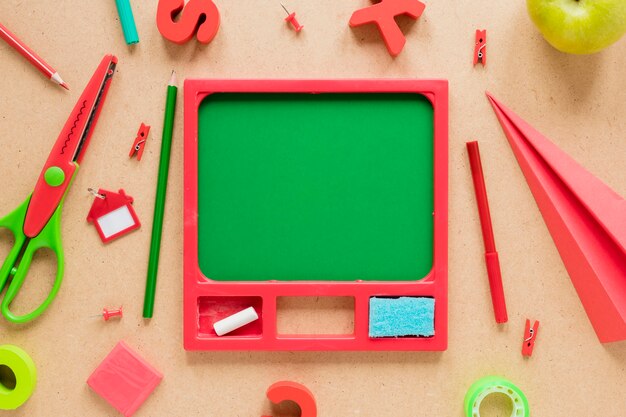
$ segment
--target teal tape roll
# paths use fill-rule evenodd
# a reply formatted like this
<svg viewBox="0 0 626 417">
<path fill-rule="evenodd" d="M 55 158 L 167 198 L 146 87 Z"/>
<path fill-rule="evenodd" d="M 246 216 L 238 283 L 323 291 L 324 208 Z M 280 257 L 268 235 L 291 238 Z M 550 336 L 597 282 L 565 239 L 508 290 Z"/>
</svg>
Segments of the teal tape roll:
<svg viewBox="0 0 626 417">
<path fill-rule="evenodd" d="M 478 380 L 471 386 L 466 394 L 464 404 L 465 413 L 467 417 L 480 417 L 480 406 L 483 400 L 489 395 L 495 393 L 500 393 L 509 397 L 513 406 L 511 417 L 530 417 L 530 412 L 528 402 L 525 395 L 517 386 L 507 379 L 495 376 L 488 376 Z"/>
<path fill-rule="evenodd" d="M 138 43 L 139 39 L 132 10 L 130 3 L 130 0 L 116 0 L 116 4 L 122 27 L 125 39 L 125 40 L 128 45 Z"/>
<path fill-rule="evenodd" d="M 36 383 L 36 369 L 34 363 L 28 354 L 18 347 L 11 345 L 4 345 L 0 347 L 0 365 L 9 368 L 14 377 L 14 386 L 6 386 L 4 381 L 0 381 L 0 410 L 12 410 L 21 406 L 31 395 L 34 390 Z"/>
</svg>

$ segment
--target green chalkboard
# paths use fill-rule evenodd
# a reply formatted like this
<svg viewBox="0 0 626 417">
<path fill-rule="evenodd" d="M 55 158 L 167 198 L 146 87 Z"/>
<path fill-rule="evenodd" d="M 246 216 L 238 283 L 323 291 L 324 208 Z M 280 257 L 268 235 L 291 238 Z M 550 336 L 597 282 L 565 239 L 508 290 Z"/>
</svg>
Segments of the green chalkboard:
<svg viewBox="0 0 626 417">
<path fill-rule="evenodd" d="M 430 273 L 433 262 L 433 106 L 420 94 L 379 94 L 223 93 L 209 95 L 200 104 L 198 112 L 198 246 L 199 266 L 204 276 L 217 281 L 299 281 L 304 280 L 327 281 L 395 281 L 418 280 Z"/>
</svg>

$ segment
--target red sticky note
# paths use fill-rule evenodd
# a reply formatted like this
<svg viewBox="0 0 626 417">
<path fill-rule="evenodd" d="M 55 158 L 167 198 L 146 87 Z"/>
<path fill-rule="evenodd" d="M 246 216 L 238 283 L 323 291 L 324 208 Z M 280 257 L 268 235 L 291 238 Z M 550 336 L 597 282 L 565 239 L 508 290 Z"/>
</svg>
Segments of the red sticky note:
<svg viewBox="0 0 626 417">
<path fill-rule="evenodd" d="M 163 375 L 127 346 L 124 342 L 120 341 L 88 378 L 87 383 L 92 389 L 126 417 L 132 416 L 162 380 Z"/>
</svg>

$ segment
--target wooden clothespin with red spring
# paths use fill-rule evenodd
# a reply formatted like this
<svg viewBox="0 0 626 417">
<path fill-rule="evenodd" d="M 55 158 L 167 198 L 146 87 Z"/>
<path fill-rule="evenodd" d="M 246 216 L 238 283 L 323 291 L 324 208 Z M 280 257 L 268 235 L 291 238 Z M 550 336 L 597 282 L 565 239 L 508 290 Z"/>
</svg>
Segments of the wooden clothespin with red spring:
<svg viewBox="0 0 626 417">
<path fill-rule="evenodd" d="M 484 67 L 486 64 L 486 30 L 476 30 L 475 41 L 475 46 L 473 62 L 474 67 L 479 61 Z"/>
<path fill-rule="evenodd" d="M 144 151 L 147 138 L 148 134 L 150 130 L 150 126 L 141 123 L 141 125 L 139 129 L 135 140 L 129 154 L 129 157 L 137 156 L 137 160 L 140 161 L 142 157 Z"/>
<path fill-rule="evenodd" d="M 537 335 L 539 325 L 539 321 L 535 321 L 533 327 L 531 328 L 529 319 L 527 318 L 525 326 L 524 338 L 522 350 L 522 355 L 526 357 L 532 356 L 532 354 Z"/>
</svg>

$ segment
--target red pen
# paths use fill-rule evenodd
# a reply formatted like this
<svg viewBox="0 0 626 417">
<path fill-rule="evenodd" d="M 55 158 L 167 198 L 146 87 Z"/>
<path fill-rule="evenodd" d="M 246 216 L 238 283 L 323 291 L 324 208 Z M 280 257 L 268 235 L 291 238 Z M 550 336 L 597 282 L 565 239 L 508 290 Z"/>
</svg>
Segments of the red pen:
<svg viewBox="0 0 626 417">
<path fill-rule="evenodd" d="M 56 71 L 40 57 L 5 27 L 0 22 L 0 38 L 4 39 L 5 41 L 23 56 L 41 72 L 52 81 L 66 89 L 69 90 L 69 88 Z"/>
<path fill-rule="evenodd" d="M 506 323 L 508 319 L 504 294 L 499 260 L 495 245 L 486 189 L 480 156 L 478 142 L 474 141 L 466 143 L 468 153 L 478 207 L 485 249 L 485 257 L 495 317 L 497 323 Z"/>
</svg>

